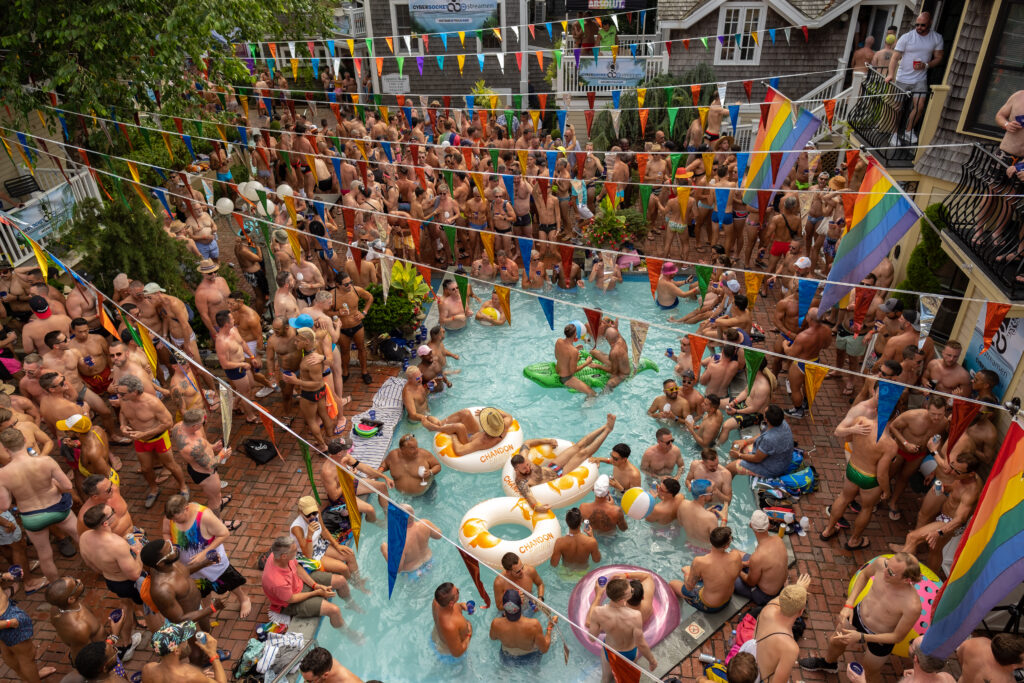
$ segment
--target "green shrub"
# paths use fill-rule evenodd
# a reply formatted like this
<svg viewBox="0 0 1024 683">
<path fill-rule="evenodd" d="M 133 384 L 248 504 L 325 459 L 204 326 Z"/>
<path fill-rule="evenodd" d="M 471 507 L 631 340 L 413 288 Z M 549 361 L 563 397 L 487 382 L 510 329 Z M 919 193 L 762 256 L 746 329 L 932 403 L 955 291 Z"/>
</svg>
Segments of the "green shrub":
<svg viewBox="0 0 1024 683">
<path fill-rule="evenodd" d="M 381 284 L 370 284 L 366 289 L 374 298 L 374 302 L 363 322 L 368 337 L 372 338 L 382 334 L 389 334 L 393 331 L 401 331 L 413 325 L 416 318 L 415 311 L 417 307 L 405 296 L 400 296 L 398 292 L 393 292 L 385 303 Z"/>
<path fill-rule="evenodd" d="M 932 293 L 942 293 L 943 283 L 936 273 L 949 262 L 949 258 L 941 247 L 941 237 L 925 220 L 921 221 L 919 243 L 914 247 L 907 264 L 906 277 L 897 287 L 898 289 Z M 925 215 L 938 230 L 945 230 L 948 225 L 945 206 L 939 202 L 926 207 Z M 903 302 L 905 308 L 917 309 L 918 297 L 911 294 L 898 293 L 894 296 Z"/>
</svg>

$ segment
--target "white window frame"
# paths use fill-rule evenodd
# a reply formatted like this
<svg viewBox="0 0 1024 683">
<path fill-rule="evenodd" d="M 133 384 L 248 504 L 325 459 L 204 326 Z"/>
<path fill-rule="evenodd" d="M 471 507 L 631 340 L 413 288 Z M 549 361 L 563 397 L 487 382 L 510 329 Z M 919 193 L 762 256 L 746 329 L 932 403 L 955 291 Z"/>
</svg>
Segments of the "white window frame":
<svg viewBox="0 0 1024 683">
<path fill-rule="evenodd" d="M 506 47 L 507 37 L 511 32 L 508 28 L 506 19 L 507 15 L 507 5 L 511 0 L 499 0 L 500 7 L 499 18 L 499 28 L 502 28 L 502 32 L 501 49 L 489 48 L 485 49 L 482 39 L 475 39 L 477 52 L 483 54 L 490 54 L 507 53 Z M 490 32 L 493 37 L 493 32 L 489 28 L 484 31 Z"/>
<path fill-rule="evenodd" d="M 723 36 L 728 41 L 735 41 L 734 35 L 736 31 L 726 34 L 726 15 L 729 10 L 737 10 L 741 11 L 739 26 L 744 27 L 748 21 L 748 11 L 753 10 L 758 10 L 758 17 L 757 24 L 758 40 L 754 46 L 753 59 L 746 60 L 736 57 L 729 59 L 722 58 L 723 44 L 715 37 L 715 50 L 714 65 L 753 66 L 759 65 L 767 12 L 767 5 L 758 3 L 725 3 L 720 6 L 718 12 L 718 27 L 717 34 Z M 737 46 L 735 54 L 739 54 L 740 50 Z"/>
<path fill-rule="evenodd" d="M 400 35 L 397 23 L 397 6 L 401 5 L 407 8 L 409 4 L 408 0 L 393 0 L 390 2 L 391 32 L 393 38 L 395 49 L 394 56 L 400 56 L 411 57 L 424 56 L 424 52 L 421 38 L 410 39 L 410 50 L 406 52 L 404 38 Z M 386 55 L 390 56 L 390 50 L 386 53 L 379 52 L 381 48 L 386 47 L 386 42 L 383 37 L 373 41 L 381 46 L 379 47 L 375 46 L 376 53 L 382 56 Z"/>
</svg>

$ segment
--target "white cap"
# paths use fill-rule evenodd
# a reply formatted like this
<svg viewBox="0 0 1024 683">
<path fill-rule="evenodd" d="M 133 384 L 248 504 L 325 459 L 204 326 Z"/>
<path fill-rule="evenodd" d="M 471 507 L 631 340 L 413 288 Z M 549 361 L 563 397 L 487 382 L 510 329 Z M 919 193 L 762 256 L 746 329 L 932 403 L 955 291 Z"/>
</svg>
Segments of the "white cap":
<svg viewBox="0 0 1024 683">
<path fill-rule="evenodd" d="M 732 279 L 727 281 L 727 285 L 730 290 L 734 293 L 738 293 L 740 290 L 740 284 L 736 279 Z"/>
<path fill-rule="evenodd" d="M 609 492 L 610 482 L 608 475 L 602 474 L 596 480 L 593 490 L 596 497 L 601 498 L 608 496 Z"/>
<path fill-rule="evenodd" d="M 767 531 L 770 527 L 770 520 L 767 514 L 763 510 L 757 509 L 751 515 L 749 525 L 752 530 L 757 531 Z"/>
<path fill-rule="evenodd" d="M 795 263 L 795 267 L 800 268 L 811 268 L 811 260 L 806 256 L 802 256 L 797 259 Z"/>
</svg>

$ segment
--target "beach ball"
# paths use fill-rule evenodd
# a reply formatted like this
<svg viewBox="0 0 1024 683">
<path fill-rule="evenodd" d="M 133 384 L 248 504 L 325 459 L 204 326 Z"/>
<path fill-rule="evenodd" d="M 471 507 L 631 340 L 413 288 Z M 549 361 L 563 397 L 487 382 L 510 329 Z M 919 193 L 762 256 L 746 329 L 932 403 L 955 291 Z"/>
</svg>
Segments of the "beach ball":
<svg viewBox="0 0 1024 683">
<path fill-rule="evenodd" d="M 909 657 L 909 644 L 916 637 L 925 633 L 930 625 L 935 601 L 942 582 L 936 573 L 925 565 L 919 564 L 922 577 L 914 586 L 921 601 L 921 613 L 911 630 L 903 640 L 894 646 L 893 653 L 899 656 Z M 862 565 L 852 577 L 848 586 L 848 594 L 849 594 L 861 572 L 866 566 L 880 557 L 887 558 L 894 556 L 889 553 L 877 557 Z M 850 604 L 857 605 L 866 595 L 871 586 L 872 578 L 859 595 L 855 596 Z"/>
<path fill-rule="evenodd" d="M 621 507 L 624 513 L 631 518 L 637 520 L 642 520 L 648 515 L 655 505 L 655 501 L 647 491 L 640 487 L 633 487 L 624 492 L 621 502 Z"/>
<path fill-rule="evenodd" d="M 498 321 L 499 317 L 497 310 L 492 307 L 488 306 L 480 310 L 481 314 L 493 321 L 496 322 Z"/>
</svg>

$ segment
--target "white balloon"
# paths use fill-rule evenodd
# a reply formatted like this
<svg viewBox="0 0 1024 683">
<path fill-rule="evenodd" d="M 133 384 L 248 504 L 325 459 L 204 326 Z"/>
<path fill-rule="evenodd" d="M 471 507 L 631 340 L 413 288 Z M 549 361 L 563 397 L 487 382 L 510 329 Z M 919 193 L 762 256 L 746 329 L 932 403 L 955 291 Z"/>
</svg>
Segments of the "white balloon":
<svg viewBox="0 0 1024 683">
<path fill-rule="evenodd" d="M 217 200 L 215 207 L 218 213 L 222 215 L 228 215 L 234 211 L 234 204 L 230 198 L 223 197 Z"/>
<path fill-rule="evenodd" d="M 294 196 L 294 190 L 290 185 L 286 184 L 282 184 L 277 187 L 276 193 L 280 198 Z"/>
<path fill-rule="evenodd" d="M 258 201 L 258 190 L 264 190 L 263 186 L 257 181 L 251 181 L 242 192 L 243 196 L 251 201 Z"/>
<path fill-rule="evenodd" d="M 268 200 L 266 203 L 267 207 L 265 210 L 262 202 L 257 202 L 256 206 L 257 208 L 257 214 L 262 217 L 273 216 L 276 210 L 276 207 L 274 203 Z"/>
</svg>

